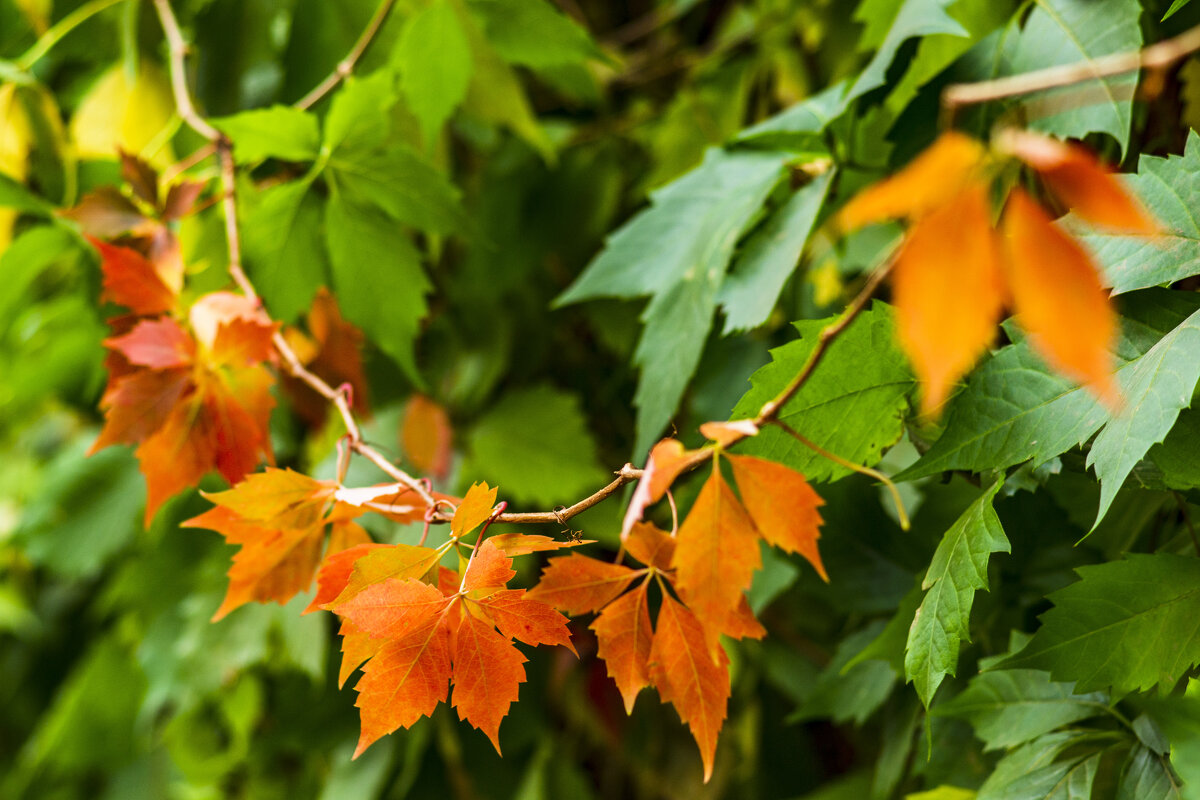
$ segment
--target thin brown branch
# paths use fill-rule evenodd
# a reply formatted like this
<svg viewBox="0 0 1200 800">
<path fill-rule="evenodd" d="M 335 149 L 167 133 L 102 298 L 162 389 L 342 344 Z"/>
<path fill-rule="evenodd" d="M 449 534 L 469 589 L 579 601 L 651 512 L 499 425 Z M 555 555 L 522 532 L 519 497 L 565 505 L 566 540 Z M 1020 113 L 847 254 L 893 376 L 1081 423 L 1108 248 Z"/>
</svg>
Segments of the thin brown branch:
<svg viewBox="0 0 1200 800">
<path fill-rule="evenodd" d="M 153 0 L 170 49 L 170 73 L 175 102 L 181 116 L 189 126 L 214 144 L 220 167 L 220 180 L 231 277 L 246 297 L 259 301 L 259 296 L 241 265 L 241 248 L 237 217 L 235 162 L 230 141 L 207 122 L 196 110 L 187 87 L 185 75 L 186 44 L 168 0 Z M 351 449 L 374 463 L 393 479 L 413 490 L 428 507 L 436 507 L 436 501 L 423 484 L 396 466 L 363 440 L 360 429 L 353 415 L 346 392 L 334 388 L 318 376 L 305 368 L 282 334 L 275 333 L 272 342 L 288 371 L 335 406 L 346 428 Z M 381 3 L 376 30 L 395 1 Z M 355 62 L 362 53 L 359 49 L 356 56 L 353 52 Z"/>
<path fill-rule="evenodd" d="M 593 494 L 564 509 L 547 512 L 508 512 L 499 514 L 494 521 L 504 523 L 545 524 L 562 524 L 606 499 L 615 493 L 625 485 L 641 478 L 643 471 L 627 463 L 616 473 L 617 477 L 607 485 Z"/>
<path fill-rule="evenodd" d="M 186 72 L 185 57 L 188 49 L 177 20 L 167 0 L 154 0 L 155 7 L 168 43 L 170 58 L 169 70 L 173 94 L 177 109 L 182 119 L 195 131 L 210 142 L 218 142 L 223 138 L 222 134 L 203 119 L 194 106 L 186 81 Z"/>
<path fill-rule="evenodd" d="M 382 0 L 375 13 L 347 56 L 338 63 L 332 73 L 301 99 L 295 103 L 295 107 L 306 110 L 316 104 L 350 75 L 386 21 L 397 0 Z"/>
<path fill-rule="evenodd" d="M 956 109 L 975 104 L 1068 86 L 1090 80 L 1113 76 L 1145 68 L 1160 69 L 1168 67 L 1200 49 L 1200 25 L 1172 38 L 1155 44 L 1138 51 L 1117 53 L 1090 60 L 1047 68 L 1002 78 L 971 83 L 951 84 L 943 90 L 941 103 L 951 114 Z"/>
</svg>

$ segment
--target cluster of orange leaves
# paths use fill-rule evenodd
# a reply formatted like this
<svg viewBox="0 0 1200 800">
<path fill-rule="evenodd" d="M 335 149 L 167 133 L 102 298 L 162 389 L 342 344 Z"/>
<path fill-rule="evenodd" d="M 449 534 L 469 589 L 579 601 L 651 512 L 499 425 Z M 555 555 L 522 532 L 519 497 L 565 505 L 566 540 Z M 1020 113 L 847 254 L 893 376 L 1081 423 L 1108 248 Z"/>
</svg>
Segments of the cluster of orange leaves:
<svg viewBox="0 0 1200 800">
<path fill-rule="evenodd" d="M 357 689 L 362 725 L 356 756 L 383 735 L 412 724 L 446 701 L 499 748 L 499 728 L 526 677 L 519 643 L 574 648 L 564 615 L 592 614 L 598 650 L 630 713 L 641 689 L 652 686 L 690 728 L 709 780 L 730 694 L 729 659 L 720 641 L 764 636 L 745 595 L 760 564 L 759 540 L 804 557 L 827 580 L 818 550 L 821 499 L 800 474 L 776 462 L 726 452 L 726 447 L 758 431 L 752 422 L 708 423 L 700 431 L 714 443 L 696 451 L 670 438 L 654 446 L 628 509 L 616 563 L 575 554 L 553 557 L 533 590 L 510 589 L 513 557 L 584 543 L 524 534 L 485 535 L 496 510 L 496 490 L 478 483 L 461 499 L 434 492 L 437 502 L 455 507 L 447 541 L 436 547 L 376 544 L 355 519 L 372 512 L 404 524 L 430 519 L 417 493 L 399 483 L 357 488 L 271 467 L 254 474 L 259 462 L 272 460 L 268 430 L 277 326 L 253 299 L 222 291 L 188 299 L 183 290 L 184 263 L 168 223 L 189 212 L 200 193 L 198 184 L 178 183 L 160 199 L 157 176 L 143 162 L 125 156 L 122 165 L 134 197 L 102 189 L 71 210 L 102 255 L 103 298 L 129 310 L 110 321 L 106 422 L 93 450 L 115 443 L 135 444 L 148 487 L 147 522 L 166 499 L 216 469 L 234 488 L 206 496 L 215 507 L 184 524 L 216 530 L 240 548 L 229 571 L 229 590 L 214 620 L 250 601 L 284 603 L 318 583 L 309 611 L 327 609 L 339 616 L 343 655 L 340 683 L 361 667 Z M 1116 323 L 1098 271 L 1085 251 L 1020 187 L 1008 191 L 998 227 L 993 221 L 992 190 L 1008 157 L 1031 166 L 1054 197 L 1091 223 L 1151 235 L 1155 224 L 1086 150 L 1032 134 L 1007 132 L 987 147 L 963 135 L 947 133 L 906 169 L 853 199 L 837 218 L 844 230 L 895 217 L 912 221 L 893 268 L 900 337 L 924 384 L 923 411 L 935 411 L 990 342 L 1001 313 L 1010 306 L 1049 363 L 1116 403 L 1109 351 Z M 366 410 L 357 332 L 342 320 L 331 297 L 320 292 L 308 317 L 309 336 L 291 328 L 282 335 L 305 365 L 355 389 L 356 410 Z M 409 457 L 423 472 L 445 478 L 451 463 L 450 427 L 444 409 L 416 396 L 407 409 L 402 440 Z M 670 533 L 641 520 L 645 509 L 663 499 L 682 472 L 711 457 L 713 468 L 684 522 Z M 317 426 L 326 412 L 298 386 L 285 384 L 298 414 Z M 734 478 L 736 493 L 722 474 L 724 462 Z M 458 569 L 441 566 L 454 550 Z"/>
<path fill-rule="evenodd" d="M 989 346 L 1004 310 L 1011 307 L 1035 348 L 1052 367 L 1088 387 L 1113 409 L 1121 404 L 1111 351 L 1117 332 L 1116 316 L 1104 287 L 1102 274 L 1085 248 L 1019 185 L 1005 185 L 1013 160 L 1032 169 L 1051 198 L 1087 222 L 1120 232 L 1151 236 L 1158 231 L 1154 221 L 1116 178 L 1085 148 L 1025 131 L 1005 130 L 993 137 L 990 148 L 962 133 L 948 132 L 897 174 L 860 193 L 841 210 L 838 220 L 844 231 L 888 219 L 907 218 L 911 223 L 894 264 L 893 287 L 899 338 L 923 383 L 922 412 L 929 414 L 941 408 L 955 384 Z M 1004 196 L 998 225 L 994 220 L 993 197 Z"/>
</svg>

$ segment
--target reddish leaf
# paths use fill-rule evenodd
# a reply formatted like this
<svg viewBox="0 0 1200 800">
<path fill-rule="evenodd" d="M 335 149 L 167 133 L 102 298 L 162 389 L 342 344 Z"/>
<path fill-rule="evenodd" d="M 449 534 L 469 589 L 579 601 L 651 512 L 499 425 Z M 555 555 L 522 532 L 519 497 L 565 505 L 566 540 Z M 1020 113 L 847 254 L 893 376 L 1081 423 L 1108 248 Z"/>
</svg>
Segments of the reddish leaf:
<svg viewBox="0 0 1200 800">
<path fill-rule="evenodd" d="M 364 375 L 361 352 L 364 340 L 361 331 L 342 317 L 335 299 L 323 286 L 315 295 L 312 306 L 305 319 L 311 338 L 296 328 L 288 328 L 283 332 L 285 337 L 307 369 L 335 387 L 348 383 L 352 391 L 352 410 L 359 415 L 367 415 L 369 408 L 367 383 Z M 330 403 L 301 380 L 287 375 L 282 383 L 292 400 L 292 408 L 313 427 L 322 426 L 330 412 Z"/>
<path fill-rule="evenodd" d="M 1052 367 L 1088 387 L 1108 405 L 1116 409 L 1120 404 L 1120 392 L 1114 377 L 1115 364 L 1111 352 L 1117 333 L 1116 316 L 1095 265 L 1078 243 L 1052 222 L 1044 211 L 1020 189 L 1014 189 L 1004 213 L 1004 226 L 1009 248 L 1006 265 L 1018 320 L 1029 333 L 1033 345 Z"/>
<path fill-rule="evenodd" d="M 130 332 L 118 337 L 105 340 L 105 346 L 120 352 L 130 364 L 155 369 L 166 369 L 189 366 L 195 357 L 195 345 L 191 337 L 169 316 L 139 322 Z"/>
<path fill-rule="evenodd" d="M 689 727 L 698 745 L 704 767 L 705 783 L 711 778 L 718 735 L 725 719 L 730 687 L 727 656 L 723 649 L 717 648 L 714 659 L 707 644 L 705 628 L 692 612 L 669 596 L 664 596 L 658 618 L 649 660 L 649 675 L 663 702 L 673 704 L 681 718 Z"/>
<path fill-rule="evenodd" d="M 463 500 L 458 506 L 451 522 L 451 532 L 453 537 L 461 537 L 468 534 L 491 517 L 496 500 L 497 488 L 490 488 L 486 482 L 472 484 Z"/>
<path fill-rule="evenodd" d="M 670 569 L 677 542 L 675 538 L 651 523 L 636 523 L 625 543 L 626 550 L 633 558 L 642 563 L 665 571 Z"/>
<path fill-rule="evenodd" d="M 204 182 L 183 180 L 173 184 L 169 189 L 162 210 L 162 218 L 168 221 L 180 219 L 190 214 L 205 185 Z"/>
<path fill-rule="evenodd" d="M 550 606 L 529 598 L 523 589 L 502 589 L 478 602 L 492 620 L 503 635 L 533 646 L 545 645 L 562 645 L 577 655 L 567 626 L 568 620 Z"/>
<path fill-rule="evenodd" d="M 747 509 L 756 527 L 767 542 L 788 552 L 798 552 L 811 563 L 821 577 L 828 581 L 817 547 L 822 521 L 818 508 L 825 503 L 801 474 L 781 464 L 755 457 L 729 454 L 729 458 L 737 485 Z"/>
<path fill-rule="evenodd" d="M 448 415 L 442 407 L 424 395 L 416 394 L 411 398 L 406 407 L 401 433 L 401 446 L 412 463 L 423 473 L 431 474 L 439 479 L 445 477 L 449 470 L 452 453 L 452 432 Z"/>
<path fill-rule="evenodd" d="M 350 621 L 358 631 L 375 638 L 400 639 L 412 629 L 422 626 L 428 620 L 436 616 L 450 602 L 437 588 L 414 578 L 399 579 L 393 578 L 370 586 L 337 606 L 337 613 Z"/>
<path fill-rule="evenodd" d="M 105 411 L 105 423 L 100 435 L 89 451 L 89 455 L 113 444 L 132 444 L 144 440 L 162 426 L 173 411 L 193 389 L 189 371 L 180 369 L 161 371 L 140 371 L 112 379 L 101 401 L 101 406 Z"/>
<path fill-rule="evenodd" d="M 749 588 L 753 574 L 761 565 L 758 544 L 758 534 L 750 518 L 715 468 L 680 529 L 673 561 L 676 571 L 676 585 L 681 597 L 704 624 L 712 648 L 719 649 L 718 635 L 725 628 L 727 618 L 736 612 L 743 593 Z"/>
<path fill-rule="evenodd" d="M 318 589 L 312 601 L 303 613 L 307 614 L 320 609 L 332 601 L 344 591 L 353 571 L 355 562 L 373 550 L 388 547 L 388 545 L 377 543 L 365 543 L 336 551 L 331 544 L 330 552 L 323 561 L 317 574 Z"/>
<path fill-rule="evenodd" d="M 943 134 L 928 148 L 897 174 L 861 192 L 845 205 L 838 216 L 838 221 L 843 230 L 852 230 L 870 224 L 903 217 L 918 218 L 944 206 L 970 184 L 976 183 L 985 152 L 981 144 L 969 136 L 953 131 Z"/>
<path fill-rule="evenodd" d="M 647 583 L 643 582 L 640 586 L 605 606 L 590 627 L 595 632 L 598 644 L 597 655 L 605 661 L 608 675 L 613 679 L 622 695 L 627 714 L 631 714 L 638 692 L 650 683 L 649 662 L 653 635 L 648 607 Z"/>
<path fill-rule="evenodd" d="M 128 233 L 140 236 L 150 233 L 161 224 L 146 217 L 139 208 L 114 187 L 104 186 L 86 194 L 75 207 L 60 212 L 62 216 L 78 223 L 88 236 L 112 238 Z"/>
<path fill-rule="evenodd" d="M 239 366 L 248 361 L 265 361 L 272 357 L 271 339 L 276 326 L 256 302 L 244 296 L 226 292 L 213 292 L 200 297 L 189 310 L 189 321 L 198 341 L 212 351 L 212 361 L 217 364 Z"/>
<path fill-rule="evenodd" d="M 156 170 L 135 154 L 131 154 L 119 148 L 118 153 L 121 166 L 121 176 L 133 188 L 134 194 L 151 206 L 157 206 L 158 198 L 158 175 Z"/>
<path fill-rule="evenodd" d="M 437 617 L 431 617 L 405 631 L 404 635 L 383 645 L 365 665 L 362 677 L 355 687 L 358 694 L 356 705 L 361 709 L 361 734 L 353 757 L 358 756 L 377 739 L 401 727 L 408 728 L 421 717 L 430 715 L 439 703 L 446 699 L 451 671 L 449 633 Z"/>
<path fill-rule="evenodd" d="M 551 558 L 538 583 L 529 593 L 529 597 L 551 605 L 571 615 L 576 615 L 596 611 L 617 597 L 640 572 L 621 565 L 601 561 L 577 554 L 566 556 Z"/>
<path fill-rule="evenodd" d="M 169 287 L 150 261 L 134 249 L 109 244 L 93 237 L 87 237 L 100 253 L 103 282 L 102 299 L 128 308 L 136 314 L 149 315 L 172 311 L 177 300 L 177 290 Z"/>
<path fill-rule="evenodd" d="M 973 184 L 955 198 L 916 222 L 908 233 L 895 264 L 893 276 L 893 296 L 896 307 L 898 336 L 923 383 L 922 412 L 928 414 L 941 407 L 956 381 L 969 370 L 994 337 L 1005 299 L 998 240 L 992 225 L 985 184 Z"/>
<path fill-rule="evenodd" d="M 485 733 L 500 754 L 498 737 L 499 727 L 511 704 L 518 699 L 519 685 L 526 680 L 524 665 L 527 659 L 512 645 L 511 641 L 471 614 L 464 614 L 454 637 L 453 660 L 454 664 L 452 705 L 457 709 L 460 718 Z"/>
<path fill-rule="evenodd" d="M 493 592 L 505 586 L 517 573 L 512 568 L 512 559 L 502 552 L 488 539 L 479 546 L 465 574 L 462 588 L 477 598 Z"/>
<path fill-rule="evenodd" d="M 995 145 L 1019 158 L 1037 171 L 1047 186 L 1060 201 L 1083 218 L 1094 224 L 1129 233 L 1151 235 L 1158 232 L 1158 226 L 1137 200 L 1111 171 L 1105 168 L 1091 152 L 1082 146 L 1066 143 L 1036 133 L 1008 129 L 995 138 Z"/>
</svg>

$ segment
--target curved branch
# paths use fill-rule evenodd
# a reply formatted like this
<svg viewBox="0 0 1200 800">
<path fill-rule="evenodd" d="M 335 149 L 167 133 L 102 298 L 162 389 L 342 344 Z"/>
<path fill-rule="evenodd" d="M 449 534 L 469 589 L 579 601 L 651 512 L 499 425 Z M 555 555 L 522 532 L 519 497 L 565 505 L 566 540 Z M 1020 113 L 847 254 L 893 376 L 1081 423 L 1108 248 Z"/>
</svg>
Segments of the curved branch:
<svg viewBox="0 0 1200 800">
<path fill-rule="evenodd" d="M 181 116 L 187 124 L 213 144 L 220 164 L 221 188 L 229 258 L 228 270 L 233 280 L 246 297 L 260 302 L 258 294 L 242 267 L 235 188 L 235 164 L 232 153 L 232 145 L 228 138 L 210 125 L 196 110 L 187 87 L 185 75 L 186 44 L 168 0 L 153 0 L 170 49 L 170 75 L 175 102 Z M 392 478 L 413 490 L 428 507 L 436 507 L 436 501 L 423 484 L 395 465 L 363 440 L 360 429 L 353 415 L 346 392 L 332 387 L 320 377 L 307 370 L 280 332 L 273 335 L 272 343 L 287 370 L 331 403 L 337 410 L 346 428 L 351 449 L 371 461 Z M 394 2 L 385 1 L 380 8 L 388 10 Z"/>
<path fill-rule="evenodd" d="M 383 0 L 347 56 L 338 63 L 333 72 L 301 99 L 294 104 L 296 108 L 307 109 L 316 104 L 350 75 L 386 21 L 397 0 Z"/>
</svg>

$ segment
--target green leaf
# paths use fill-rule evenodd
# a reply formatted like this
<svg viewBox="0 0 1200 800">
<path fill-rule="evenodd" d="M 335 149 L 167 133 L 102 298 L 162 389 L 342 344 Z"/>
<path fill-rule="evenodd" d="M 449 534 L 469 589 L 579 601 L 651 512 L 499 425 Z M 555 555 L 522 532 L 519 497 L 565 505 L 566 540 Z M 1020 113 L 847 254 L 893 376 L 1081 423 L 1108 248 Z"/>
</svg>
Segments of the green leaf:
<svg viewBox="0 0 1200 800">
<path fill-rule="evenodd" d="M 26 229 L 0 251 L 0 275 L 5 276 L 0 286 L 0 333 L 7 331 L 21 307 L 27 303 L 30 288 L 44 271 L 56 264 L 69 259 L 77 259 L 84 251 L 81 238 L 64 227 L 53 225 L 39 225 Z"/>
<path fill-rule="evenodd" d="M 903 417 L 916 381 L 894 339 L 893 311 L 878 301 L 871 310 L 862 313 L 830 346 L 810 378 L 784 407 L 778 417 L 819 446 L 853 462 L 869 466 L 879 462 L 882 450 L 899 439 L 903 431 Z M 732 419 L 753 417 L 797 375 L 815 347 L 821 330 L 837 318 L 796 322 L 801 338 L 772 351 L 773 362 L 756 371 L 751 378 L 752 388 L 742 397 L 731 414 Z M 851 471 L 822 457 L 779 429 L 769 426 L 740 446 L 744 452 L 779 461 L 803 473 L 811 481 L 836 480 Z"/>
<path fill-rule="evenodd" d="M 418 388 L 424 384 L 416 365 L 413 348 L 422 320 L 427 312 L 426 296 L 432 287 L 422 267 L 420 254 L 405 232 L 376 207 L 360 203 L 353 197 L 334 190 L 326 206 L 325 221 L 334 289 L 342 312 L 348 320 L 361 327 L 368 337 L 399 365 Z"/>
<path fill-rule="evenodd" d="M 1064 760 L 1033 771 L 1004 786 L 1002 794 L 994 794 L 981 791 L 977 800 L 989 800 L 1002 797 L 1006 800 L 1091 800 L 1093 785 L 1102 754 L 1096 753 L 1088 757 Z"/>
<path fill-rule="evenodd" d="M 341 88 L 333 94 L 329 113 L 325 120 L 323 149 L 336 155 L 343 151 L 365 151 L 380 147 L 387 141 L 391 130 L 390 112 L 398 99 L 393 75 L 388 70 L 380 70 L 367 77 L 349 76 Z"/>
<path fill-rule="evenodd" d="M 824 204 L 829 187 L 835 175 L 831 169 L 797 191 L 749 239 L 742 253 L 721 285 L 717 299 L 725 311 L 726 318 L 723 335 L 760 326 L 769 317 L 788 278 L 795 269 Z"/>
<path fill-rule="evenodd" d="M 1169 488 L 1177 490 L 1186 490 L 1200 486 L 1200 460 L 1195 457 L 1200 448 L 1200 409 L 1189 409 L 1181 412 L 1175 424 L 1163 442 L 1152 447 L 1146 455 L 1160 470 L 1163 483 Z"/>
<path fill-rule="evenodd" d="M 1070 723 L 1104 714 L 1107 709 L 1106 696 L 1102 693 L 1075 695 L 1070 684 L 1052 681 L 1048 673 L 1035 670 L 1001 670 L 981 673 L 972 679 L 968 688 L 946 703 L 940 704 L 932 710 L 935 715 L 958 717 L 968 720 L 988 749 L 1010 748 L 1034 739 Z"/>
<path fill-rule="evenodd" d="M 736 144 L 806 153 L 827 153 L 827 147 L 823 133 L 828 126 L 844 109 L 844 99 L 847 83 L 840 82 L 741 132 L 733 140 Z"/>
<path fill-rule="evenodd" d="M 638 408 L 635 454 L 644 454 L 670 420 L 695 369 L 711 326 L 718 291 L 738 238 L 780 178 L 784 159 L 781 154 L 711 149 L 700 167 L 652 194 L 652 203 L 608 238 L 604 250 L 556 301 L 557 306 L 601 297 L 630 298 L 649 294 L 654 296 L 643 315 L 644 329 L 634 357 L 642 372 L 634 402 Z"/>
<path fill-rule="evenodd" d="M 1200 204 L 1200 136 L 1194 130 L 1189 133 L 1184 154 L 1164 157 L 1141 155 L 1137 174 L 1121 176 L 1127 187 L 1138 197 L 1162 227 L 1161 235 L 1151 238 L 1110 234 L 1081 223 L 1074 217 L 1068 217 L 1068 225 L 1087 245 L 1103 268 L 1115 294 L 1180 280 L 1200 273 L 1200 221 L 1194 211 Z"/>
<path fill-rule="evenodd" d="M 45 217 L 52 216 L 53 208 L 50 204 L 33 194 L 20 183 L 8 175 L 0 171 L 0 207 L 16 209 L 18 211 Z"/>
<path fill-rule="evenodd" d="M 960 645 L 969 641 L 970 612 L 976 590 L 988 588 L 987 571 L 991 552 L 1010 552 L 1009 544 L 991 503 L 1003 482 L 997 482 L 982 494 L 947 531 L 935 552 L 922 586 L 927 592 L 910 629 L 906 648 L 905 675 L 910 680 L 927 708 L 945 676 L 956 674 Z"/>
<path fill-rule="evenodd" d="M 875 55 L 850 87 L 842 100 L 845 104 L 885 84 L 887 73 L 901 46 L 910 39 L 938 34 L 968 37 L 969 33 L 961 24 L 945 12 L 954 0 L 903 0 L 898 4 L 893 0 L 863 0 L 855 14 L 855 19 L 865 22 L 868 26 L 864 34 L 865 47 L 877 47 Z M 881 39 L 883 21 L 891 14 L 891 21 Z"/>
<path fill-rule="evenodd" d="M 841 725 L 851 721 L 860 726 L 878 710 L 890 695 L 898 675 L 887 662 L 876 660 L 859 661 L 854 657 L 872 642 L 884 628 L 883 623 L 877 623 L 843 638 L 839 644 L 833 658 L 820 674 L 808 697 L 789 721 L 799 721 L 828 718 Z"/>
<path fill-rule="evenodd" d="M 1200 311 L 1197 311 L 1160 341 L 1120 376 L 1125 403 L 1119 413 L 1108 422 L 1092 444 L 1087 461 L 1088 466 L 1093 467 L 1101 483 L 1100 503 L 1093 529 L 1103 518 L 1116 494 L 1133 468 L 1154 444 L 1162 442 L 1171 429 L 1181 410 L 1191 404 L 1192 395 L 1200 376 Z"/>
<path fill-rule="evenodd" d="M 953 469 L 987 470 L 1004 468 L 1030 459 L 1035 467 L 1087 440 L 1111 417 L 1089 391 L 1052 372 L 1024 340 L 998 351 L 970 376 L 966 389 L 953 400 L 944 433 L 915 465 L 896 476 L 897 480 L 909 480 Z M 1118 358 L 1126 362 L 1116 372 L 1123 386 L 1136 361 L 1194 312 L 1200 299 L 1185 293 L 1154 290 L 1127 297 L 1123 307 L 1122 338 L 1117 347 Z"/>
<path fill-rule="evenodd" d="M 481 19 L 488 42 L 505 61 L 536 69 L 585 62 L 591 59 L 606 60 L 604 55 L 584 29 L 545 0 L 468 0 L 468 8 Z"/>
<path fill-rule="evenodd" d="M 449 0 L 440 0 L 423 9 L 410 19 L 392 54 L 391 62 L 401 73 L 401 88 L 408 106 L 420 121 L 424 144 L 431 149 L 443 124 L 466 96 L 472 69 L 470 43 Z"/>
<path fill-rule="evenodd" d="M 595 491 L 611 478 L 598 461 L 595 443 L 589 431 L 577 397 L 548 386 L 540 386 L 507 393 L 477 422 L 470 435 L 469 472 L 500 486 L 503 495 L 522 501 L 551 507 Z"/>
<path fill-rule="evenodd" d="M 314 114 L 289 106 L 276 105 L 268 108 L 248 111 L 212 120 L 212 124 L 232 139 L 235 160 L 240 164 L 258 162 L 272 157 L 287 161 L 310 161 L 316 158 L 320 149 L 320 136 L 318 123 Z"/>
<path fill-rule="evenodd" d="M 292 321 L 308 309 L 318 288 L 327 282 L 328 266 L 322 228 L 322 200 L 311 188 L 312 180 L 307 178 L 273 186 L 255 197 L 243 217 L 243 235 L 249 274 L 274 318 L 283 321 Z"/>
<path fill-rule="evenodd" d="M 1162 22 L 1175 14 L 1178 11 L 1188 4 L 1192 0 L 1175 0 L 1168 9 L 1162 18 Z"/>
<path fill-rule="evenodd" d="M 1138 745 L 1132 751 L 1125 765 L 1117 793 L 1117 800 L 1180 800 L 1183 789 L 1172 772 L 1169 760 L 1144 746 Z"/>
<path fill-rule="evenodd" d="M 1046 735 L 1013 750 L 998 762 L 992 773 L 980 788 L 976 800 L 1011 800 L 1017 796 L 1011 792 L 1013 786 L 1023 781 L 1030 775 L 1041 773 L 1045 770 L 1062 768 L 1065 773 L 1075 761 L 1066 761 L 1060 764 L 1054 763 L 1062 753 L 1070 749 L 1078 749 L 1096 741 L 1096 734 L 1076 731 L 1064 731 Z M 1032 797 L 1045 797 L 1034 793 Z"/>
<path fill-rule="evenodd" d="M 1143 45 L 1140 24 L 1141 7 L 1137 0 L 1037 0 L 1020 34 L 1007 37 L 1011 46 L 1001 74 L 1016 74 L 1060 65 L 1091 61 L 1106 55 L 1137 50 Z M 1088 97 L 1089 103 L 1075 103 L 1065 96 L 1047 96 L 1047 108 L 1063 110 L 1033 119 L 1030 127 L 1056 136 L 1081 138 L 1090 133 L 1108 133 L 1117 141 L 1123 153 L 1128 143 L 1132 113 L 1132 91 L 1136 84 L 1136 72 L 1077 83 L 1072 88 L 1072 97 Z"/>
<path fill-rule="evenodd" d="M 1056 681 L 1076 681 L 1076 691 L 1084 692 L 1111 687 L 1115 695 L 1149 689 L 1159 684 L 1170 685 L 1200 660 L 1200 637 L 1194 635 L 1200 614 L 1200 559 L 1161 553 L 1153 555 L 1131 554 L 1125 560 L 1076 568 L 1080 580 L 1047 596 L 1056 606 L 1041 616 L 1042 625 L 1026 647 L 1001 663 L 998 667 L 1048 670 Z"/>
<path fill-rule="evenodd" d="M 933 789 L 916 793 L 907 794 L 904 800 L 976 800 L 976 791 L 955 786 L 943 785 Z"/>
<path fill-rule="evenodd" d="M 458 192 L 440 172 L 410 148 L 401 144 L 395 144 L 386 150 L 379 151 L 357 150 L 335 151 L 329 162 L 327 176 L 331 183 L 359 204 L 377 206 L 397 221 L 431 233 L 466 233 L 471 226 L 458 201 Z"/>
</svg>

